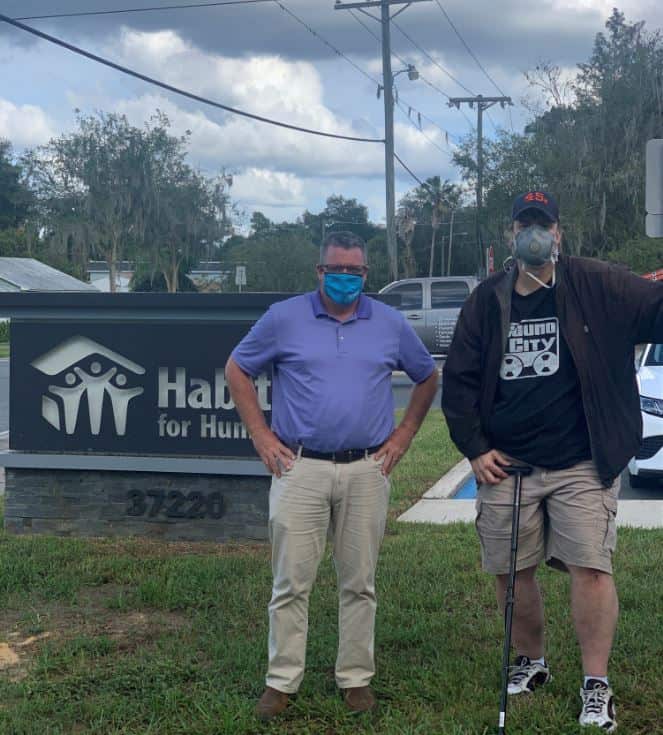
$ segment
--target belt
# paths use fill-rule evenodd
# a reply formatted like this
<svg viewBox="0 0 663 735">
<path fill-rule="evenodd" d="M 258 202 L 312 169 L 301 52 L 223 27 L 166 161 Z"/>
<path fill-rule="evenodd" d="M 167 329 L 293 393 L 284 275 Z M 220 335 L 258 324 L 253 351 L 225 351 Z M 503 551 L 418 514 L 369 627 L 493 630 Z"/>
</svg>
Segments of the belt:
<svg viewBox="0 0 663 735">
<path fill-rule="evenodd" d="M 319 452 L 302 447 L 292 448 L 295 453 L 299 452 L 301 457 L 306 458 L 330 461 L 337 463 L 349 463 L 363 459 L 369 455 L 377 452 L 382 445 L 375 446 L 362 449 L 355 449 L 341 450 L 334 452 Z"/>
</svg>

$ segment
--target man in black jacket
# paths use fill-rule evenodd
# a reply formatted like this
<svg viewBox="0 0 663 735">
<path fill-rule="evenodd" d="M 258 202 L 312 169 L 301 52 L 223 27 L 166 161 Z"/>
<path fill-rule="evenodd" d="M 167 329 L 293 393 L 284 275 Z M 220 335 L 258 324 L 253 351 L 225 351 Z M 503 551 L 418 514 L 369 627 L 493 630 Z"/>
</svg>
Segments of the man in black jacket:
<svg viewBox="0 0 663 735">
<path fill-rule="evenodd" d="M 518 197 L 512 206 L 514 268 L 485 280 L 471 295 L 462 309 L 444 370 L 442 407 L 454 442 L 470 460 L 479 484 L 476 523 L 481 543 L 483 568 L 496 576 L 498 603 L 503 607 L 508 576 L 513 488 L 502 467 L 515 462 L 532 465 L 535 473 L 523 483 L 513 638 L 517 656 L 509 681 L 509 694 L 527 693 L 551 680 L 545 657 L 543 604 L 534 573 L 541 561 L 570 572 L 572 613 L 584 667 L 580 724 L 616 729 L 614 698 L 606 674 L 618 613 L 618 602 L 610 564 L 616 541 L 615 517 L 620 473 L 639 447 L 642 428 L 634 366 L 634 345 L 663 340 L 663 284 L 646 281 L 622 268 L 587 259 L 560 255 L 559 208 L 550 193 L 532 190 Z"/>
</svg>

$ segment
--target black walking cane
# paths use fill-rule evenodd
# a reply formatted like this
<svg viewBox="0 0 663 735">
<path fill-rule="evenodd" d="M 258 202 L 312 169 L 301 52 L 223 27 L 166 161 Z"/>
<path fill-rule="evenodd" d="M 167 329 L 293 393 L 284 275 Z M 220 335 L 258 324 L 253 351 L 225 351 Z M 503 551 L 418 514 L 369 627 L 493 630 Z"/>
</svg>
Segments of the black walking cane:
<svg viewBox="0 0 663 735">
<path fill-rule="evenodd" d="M 498 734 L 505 735 L 506 716 L 508 692 L 508 680 L 514 601 L 517 552 L 522 483 L 522 477 L 531 475 L 533 470 L 531 466 L 518 465 L 502 466 L 505 473 L 514 477 L 515 482 L 512 519 L 510 570 L 505 605 L 505 636 L 502 661 L 502 683 Z"/>
</svg>

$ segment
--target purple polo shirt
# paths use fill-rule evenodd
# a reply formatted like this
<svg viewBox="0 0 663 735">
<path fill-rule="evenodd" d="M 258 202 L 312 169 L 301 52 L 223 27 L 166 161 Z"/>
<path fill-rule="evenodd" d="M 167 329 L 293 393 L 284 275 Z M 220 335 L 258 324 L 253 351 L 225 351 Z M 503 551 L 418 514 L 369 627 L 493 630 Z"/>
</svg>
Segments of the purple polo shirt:
<svg viewBox="0 0 663 735">
<path fill-rule="evenodd" d="M 272 429 L 283 442 L 291 446 L 299 445 L 322 452 L 365 448 L 382 444 L 394 430 L 394 410 L 391 380 L 392 370 L 403 370 L 415 384 L 425 381 L 435 369 L 434 360 L 400 311 L 361 294 L 355 314 L 343 323 L 327 313 L 318 290 L 273 304 L 233 351 L 232 358 L 244 372 L 256 378 L 270 363 L 273 369 L 272 400 Z"/>
</svg>

